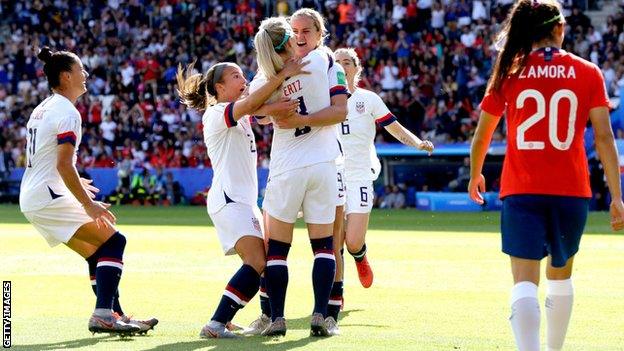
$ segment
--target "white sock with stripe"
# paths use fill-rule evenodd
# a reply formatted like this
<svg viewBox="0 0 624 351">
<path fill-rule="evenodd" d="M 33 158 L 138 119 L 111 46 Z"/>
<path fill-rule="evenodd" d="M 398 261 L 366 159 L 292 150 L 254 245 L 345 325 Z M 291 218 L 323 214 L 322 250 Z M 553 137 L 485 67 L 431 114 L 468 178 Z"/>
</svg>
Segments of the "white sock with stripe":
<svg viewBox="0 0 624 351">
<path fill-rule="evenodd" d="M 540 326 L 540 309 L 537 296 L 538 288 L 536 284 L 526 281 L 522 281 L 513 286 L 510 303 L 512 311 L 510 321 L 517 345 L 519 351 L 540 351 L 540 338 L 539 334 Z"/>
<path fill-rule="evenodd" d="M 567 331 L 572 311 L 573 303 L 573 285 L 570 278 L 565 280 L 548 280 L 546 301 L 545 301 L 547 325 L 547 351 L 558 351 L 562 349 Z"/>
</svg>

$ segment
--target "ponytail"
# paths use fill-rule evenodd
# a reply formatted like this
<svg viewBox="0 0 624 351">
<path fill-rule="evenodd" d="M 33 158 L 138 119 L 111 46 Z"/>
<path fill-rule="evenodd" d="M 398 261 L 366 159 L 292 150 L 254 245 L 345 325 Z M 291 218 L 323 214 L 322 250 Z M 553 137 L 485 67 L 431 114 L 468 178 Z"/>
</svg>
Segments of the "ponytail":
<svg viewBox="0 0 624 351">
<path fill-rule="evenodd" d="M 499 90 L 507 76 L 520 72 L 525 67 L 534 43 L 539 42 L 552 36 L 554 28 L 563 21 L 559 3 L 555 0 L 520 0 L 514 5 L 509 14 L 497 39 L 497 43 L 502 43 L 502 49 L 498 56 L 487 88 L 487 92 Z"/>
<path fill-rule="evenodd" d="M 218 63 L 209 68 L 206 74 L 193 73 L 193 68 L 195 65 L 195 60 L 184 69 L 179 64 L 176 76 L 178 87 L 177 91 L 183 104 L 203 112 L 207 107 L 216 104 L 217 98 L 216 83 L 222 82 L 222 75 L 223 71 L 228 65 L 228 63 Z"/>
<path fill-rule="evenodd" d="M 258 66 L 261 73 L 268 79 L 274 76 L 284 68 L 284 61 L 279 53 L 286 51 L 289 39 L 293 36 L 290 26 L 284 18 L 278 17 L 273 17 L 263 20 L 261 23 L 259 29 L 254 38 L 254 45 L 257 55 Z"/>
<path fill-rule="evenodd" d="M 44 63 L 43 70 L 48 82 L 49 88 L 56 88 L 60 86 L 60 73 L 65 72 L 72 72 L 72 65 L 79 62 L 79 58 L 73 53 L 65 51 L 59 51 L 53 52 L 48 46 L 43 46 L 37 56 Z"/>
</svg>

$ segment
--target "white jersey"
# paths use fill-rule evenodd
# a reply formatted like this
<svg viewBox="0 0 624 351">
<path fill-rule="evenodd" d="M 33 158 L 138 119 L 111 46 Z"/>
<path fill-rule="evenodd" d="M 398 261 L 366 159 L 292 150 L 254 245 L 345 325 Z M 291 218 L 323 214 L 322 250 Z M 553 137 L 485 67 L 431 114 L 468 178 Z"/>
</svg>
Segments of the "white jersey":
<svg viewBox="0 0 624 351">
<path fill-rule="evenodd" d="M 334 61 L 332 57 L 329 57 L 329 67 L 328 74 L 330 93 L 330 98 L 337 95 L 343 94 L 348 95 L 345 72 L 341 65 Z M 344 153 L 341 144 L 340 151 L 340 155 L 336 159 L 336 165 L 340 168 L 342 168 L 344 164 Z M 335 124 L 335 131 L 337 136 L 337 140 L 341 141 L 340 135 L 342 134 L 342 130 L 343 124 Z"/>
<path fill-rule="evenodd" d="M 348 100 L 348 112 L 347 119 L 342 125 L 342 143 L 345 154 L 345 168 L 346 178 L 348 182 L 355 181 L 370 181 L 374 180 L 378 177 L 380 170 L 380 163 L 377 157 L 374 142 L 376 131 L 376 124 L 384 127 L 396 121 L 396 117 L 392 114 L 379 96 L 373 92 L 357 87 Z"/>
<path fill-rule="evenodd" d="M 58 145 L 65 143 L 72 143 L 77 148 L 81 140 L 81 116 L 70 100 L 59 94 L 53 94 L 38 105 L 32 113 L 27 124 L 27 163 L 20 189 L 20 208 L 22 212 L 39 210 L 47 206 L 52 200 L 62 196 L 73 197 L 73 195 L 66 186 L 57 169 Z M 73 161 L 75 164 L 78 156 L 74 154 Z"/>
<path fill-rule="evenodd" d="M 334 126 L 318 127 L 305 127 L 293 129 L 281 129 L 274 124 L 274 130 L 271 153 L 270 170 L 271 176 L 276 176 L 284 172 L 323 162 L 327 162 L 335 160 L 341 152 Z M 316 49 L 302 59 L 310 63 L 303 68 L 311 74 L 294 76 L 282 83 L 282 96 L 292 99 L 298 99 L 300 104 L 299 113 L 303 115 L 314 113 L 330 106 L 328 71 L 329 69 L 329 58 L 326 52 Z M 266 79 L 257 76 L 250 85 L 250 93 L 258 89 Z"/>
<path fill-rule="evenodd" d="M 233 117 L 233 109 L 234 103 L 219 103 L 208 108 L 203 115 L 203 132 L 208 155 L 212 163 L 214 173 L 211 187 L 208 195 L 207 208 L 209 213 L 216 213 L 229 202 L 243 203 L 252 206 L 257 206 L 258 183 L 257 176 L 257 154 L 254 136 L 248 115 L 243 117 L 236 122 Z"/>
</svg>

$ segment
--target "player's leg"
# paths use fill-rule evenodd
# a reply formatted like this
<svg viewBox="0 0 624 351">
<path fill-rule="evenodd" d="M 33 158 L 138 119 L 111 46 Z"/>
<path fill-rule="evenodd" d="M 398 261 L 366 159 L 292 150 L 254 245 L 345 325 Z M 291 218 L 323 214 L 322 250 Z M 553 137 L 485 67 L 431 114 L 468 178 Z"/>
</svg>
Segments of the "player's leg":
<svg viewBox="0 0 624 351">
<path fill-rule="evenodd" d="M 126 323 L 129 323 L 137 325 L 141 328 L 140 333 L 142 334 L 153 329 L 158 323 L 158 318 L 138 319 L 124 313 L 120 303 L 119 287 L 113 298 L 113 316 Z M 91 286 L 94 293 L 97 298 L 97 283 L 95 274 L 98 261 L 97 255 L 91 254 L 86 260 L 88 264 L 88 268 Z M 97 247 L 81 240 L 74 238 L 72 245 L 75 246 L 84 246 L 80 250 L 84 252 L 91 252 L 95 253 L 97 251 Z"/>
<path fill-rule="evenodd" d="M 333 285 L 331 290 L 326 321 L 328 326 L 328 331 L 333 335 L 339 334 L 339 330 L 337 324 L 339 314 L 343 301 L 343 290 L 344 268 L 344 259 L 342 255 L 343 250 L 344 232 L 343 233 L 344 215 L 344 206 L 336 206 L 335 218 L 333 230 L 334 253 L 336 264 L 336 270 Z"/>
<path fill-rule="evenodd" d="M 570 258 L 564 267 L 552 267 L 552 259 L 549 255 L 546 271 L 547 283 L 547 293 L 545 302 L 547 326 L 547 347 L 549 351 L 561 350 L 563 346 L 569 323 L 572 311 L 573 301 L 573 286 L 571 278 L 574 257 Z"/>
<path fill-rule="evenodd" d="M 511 265 L 514 282 L 514 286 L 512 290 L 510 304 L 512 309 L 510 320 L 517 346 L 519 351 L 540 351 L 540 339 L 539 335 L 540 325 L 540 308 L 538 298 L 538 288 L 540 272 L 540 261 L 520 258 L 516 257 L 511 257 Z"/>
<path fill-rule="evenodd" d="M 289 277 L 288 273 L 287 260 L 291 244 L 294 227 L 294 222 L 290 223 L 282 221 L 270 215 L 268 217 L 268 228 L 271 235 L 268 242 L 267 255 L 267 265 L 265 270 L 266 288 L 269 299 L 271 312 L 271 323 L 263 333 L 265 336 L 285 335 L 286 331 L 286 327 L 284 315 L 285 300 Z"/>
<path fill-rule="evenodd" d="M 543 196 L 527 195 L 512 195 L 503 199 L 503 208 L 501 214 L 502 250 L 511 257 L 511 266 L 514 282 L 511 294 L 511 314 L 510 321 L 518 349 L 522 351 L 538 351 L 540 347 L 540 308 L 538 300 L 538 288 L 540 273 L 540 260 L 546 256 L 548 210 L 549 205 Z"/>
<path fill-rule="evenodd" d="M 265 252 L 263 239 L 251 235 L 242 237 L 235 243 L 235 250 L 242 259 L 243 264 L 230 280 L 225 289 L 219 304 L 211 319 L 201 331 L 200 336 L 207 338 L 231 338 L 236 336 L 226 328 L 227 323 L 231 321 L 237 312 L 246 305 L 248 301 L 252 299 L 259 289 L 260 283 L 260 273 L 264 271 L 265 267 Z"/>
<path fill-rule="evenodd" d="M 261 312 L 260 316 L 257 319 L 250 323 L 249 327 L 244 328 L 243 334 L 248 335 L 259 335 L 268 327 L 271 322 L 271 312 L 269 298 L 266 289 L 266 279 L 263 271 L 260 278 L 260 285 L 259 296 Z M 268 225 L 268 213 L 264 211 L 262 212 L 263 218 L 264 240 L 265 248 L 265 252 L 268 245 L 269 236 Z"/>
<path fill-rule="evenodd" d="M 309 167 L 310 178 L 303 204 L 304 219 L 307 225 L 311 245 L 314 255 L 312 278 L 315 302 L 311 322 L 311 336 L 329 336 L 325 322 L 329 300 L 335 276 L 336 264 L 334 253 L 333 233 L 335 217 L 335 202 L 338 195 L 336 184 L 336 166 L 334 162 L 326 162 Z"/>
<path fill-rule="evenodd" d="M 266 290 L 269 297 L 272 324 L 263 332 L 263 335 L 286 335 L 286 326 L 284 316 L 285 297 L 288 284 L 288 275 L 287 258 L 291 245 L 294 227 L 298 213 L 305 195 L 308 175 L 305 168 L 288 171 L 277 176 L 271 176 L 268 182 L 262 208 L 268 213 L 267 228 L 270 235 L 267 247 L 267 266 L 265 270 Z"/>
<path fill-rule="evenodd" d="M 369 216 L 373 206 L 374 194 L 372 182 L 369 181 L 365 182 L 347 182 L 347 198 L 346 209 L 347 221 L 345 237 L 345 242 L 348 252 L 351 254 L 355 261 L 359 279 L 363 287 L 367 288 L 371 286 L 373 282 L 373 272 L 369 263 L 367 255 L 367 248 L 365 239 L 369 221 Z"/>
<path fill-rule="evenodd" d="M 112 227 L 100 228 L 92 221 L 81 226 L 66 244 L 70 248 L 82 256 L 96 262 L 95 275 L 97 296 L 95 310 L 89 322 L 89 331 L 96 332 L 126 331 L 131 332 L 140 331 L 141 327 L 118 320 L 112 313 L 113 301 L 118 288 L 123 266 L 123 253 L 125 249 L 126 238 Z"/>
<path fill-rule="evenodd" d="M 373 273 L 367 258 L 367 249 L 365 239 L 369 221 L 369 213 L 352 213 L 347 215 L 347 221 L 345 237 L 345 244 L 349 253 L 353 257 L 355 261 L 359 279 L 363 287 L 367 288 L 371 286 L 373 282 Z"/>
<path fill-rule="evenodd" d="M 574 257 L 578 251 L 580 242 L 587 218 L 589 201 L 588 199 L 572 197 L 561 197 L 551 196 L 550 215 L 548 245 L 549 251 L 548 264 L 546 269 L 547 285 L 547 294 L 545 303 L 547 323 L 547 350 L 562 350 L 572 311 L 573 301 L 573 284 L 571 279 Z"/>
</svg>

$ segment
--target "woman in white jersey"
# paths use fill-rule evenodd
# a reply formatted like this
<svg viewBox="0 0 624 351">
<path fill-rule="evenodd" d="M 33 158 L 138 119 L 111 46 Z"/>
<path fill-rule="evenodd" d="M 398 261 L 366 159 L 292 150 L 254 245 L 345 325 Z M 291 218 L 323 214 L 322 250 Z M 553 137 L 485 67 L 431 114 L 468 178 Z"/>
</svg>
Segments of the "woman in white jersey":
<svg viewBox="0 0 624 351">
<path fill-rule="evenodd" d="M 345 119 L 347 109 L 337 106 L 331 106 L 328 81 L 329 58 L 326 52 L 315 49 L 303 58 L 311 63 L 305 68 L 311 73 L 306 76 L 292 76 L 282 84 L 281 96 L 299 100 L 300 104 L 297 118 L 301 123 L 294 128 L 275 127 L 272 144 L 270 171 L 263 208 L 268 215 L 267 225 L 270 235 L 267 254 L 266 282 L 270 303 L 272 324 L 262 333 L 266 335 L 284 335 L 286 331 L 284 315 L 284 306 L 288 277 L 286 260 L 292 240 L 294 226 L 299 208 L 303 211 L 315 257 L 312 276 L 315 299 L 315 304 L 311 321 L 311 335 L 328 336 L 325 320 L 327 308 L 335 271 L 335 259 L 333 253 L 332 229 L 335 213 L 336 183 L 336 171 L 335 160 L 341 152 L 334 126 L 318 126 L 319 121 L 333 120 L 333 125 Z M 294 55 L 293 50 L 282 45 L 293 37 L 291 26 L 282 18 L 271 18 L 262 22 L 254 41 L 260 74 L 269 79 L 282 69 L 284 61 Z"/>
<path fill-rule="evenodd" d="M 28 220 L 52 247 L 62 243 L 86 259 L 88 263 L 93 286 L 97 296 L 95 309 L 88 323 L 88 329 L 94 333 L 107 333 L 130 334 L 137 332 L 146 332 L 156 324 L 158 320 L 138 321 L 113 313 L 113 303 L 118 304 L 118 287 L 123 265 L 123 254 L 126 243 L 125 237 L 114 228 L 116 218 L 108 209 L 110 205 L 93 200 L 98 189 L 90 185 L 90 181 L 80 178 L 75 166 L 77 148 L 81 140 L 81 117 L 74 105 L 77 99 L 86 92 L 86 79 L 88 75 L 76 54 L 64 51 L 53 52 L 45 46 L 37 56 L 45 63 L 43 69 L 53 94 L 38 105 L 32 113 L 27 124 L 27 165 L 20 188 L 20 209 Z"/>
<path fill-rule="evenodd" d="M 338 109 L 344 109 L 347 105 L 347 93 L 345 74 L 341 66 L 335 63 L 332 51 L 322 45 L 327 33 L 325 27 L 323 17 L 316 11 L 312 9 L 302 9 L 295 12 L 290 18 L 290 22 L 296 43 L 295 50 L 295 56 L 299 58 L 304 57 L 317 48 L 321 48 L 327 51 L 330 66 L 328 72 L 330 101 L 332 106 Z M 342 302 L 343 261 L 341 251 L 343 244 L 342 232 L 343 212 L 345 202 L 344 159 L 342 154 L 336 159 L 337 173 L 337 188 L 338 194 L 337 198 L 333 231 L 334 251 L 336 262 L 336 269 L 333 286 L 331 290 L 326 321 L 327 328 L 330 335 L 340 334 L 336 323 Z M 264 276 L 261 280 L 260 300 L 262 312 L 259 318 L 252 323 L 245 333 L 251 335 L 260 334 L 269 325 L 271 314 Z M 329 112 L 310 116 L 315 126 L 336 125 L 336 132 L 338 133 L 342 116 Z M 275 122 L 280 128 L 289 129 L 305 126 L 305 122 L 301 122 L 301 117 L 296 115 L 289 118 L 282 119 Z M 269 215 L 265 212 L 265 225 Z M 266 236 L 270 236 L 267 231 Z"/>
<path fill-rule="evenodd" d="M 260 275 L 264 270 L 266 261 L 262 231 L 260 225 L 261 216 L 257 204 L 257 156 L 254 136 L 250 122 L 249 114 L 256 113 L 278 115 L 295 111 L 298 106 L 298 101 L 282 101 L 269 105 L 262 105 L 287 77 L 304 73 L 300 62 L 290 61 L 279 74 L 274 76 L 255 92 L 243 99 L 239 99 L 247 87 L 247 83 L 241 68 L 233 63 L 219 63 L 213 66 L 204 74 L 192 73 L 192 65 L 187 67 L 186 74 L 180 67 L 177 75 L 178 89 L 182 102 L 188 106 L 204 112 L 203 119 L 203 132 L 208 154 L 212 162 L 214 173 L 211 189 L 208 196 L 207 211 L 214 224 L 225 255 L 237 253 L 244 263 L 228 283 L 218 306 L 212 318 L 201 330 L 200 337 L 209 338 L 232 338 L 236 336 L 225 327 L 231 321 L 237 311 L 245 305 L 258 291 L 260 282 Z"/>
<path fill-rule="evenodd" d="M 373 203 L 374 192 L 372 183 L 379 176 L 380 164 L 377 158 L 374 142 L 376 131 L 376 125 L 383 127 L 398 140 L 404 144 L 431 153 L 435 146 L 429 141 L 423 141 L 401 125 L 379 96 L 373 92 L 357 87 L 362 69 L 360 61 L 354 49 L 338 49 L 335 53 L 336 60 L 346 72 L 348 87 L 351 94 L 348 101 L 349 114 L 346 121 L 342 125 L 342 140 L 345 153 L 345 170 L 347 182 L 346 186 L 347 190 L 345 214 L 347 218 L 345 240 L 348 252 L 354 257 L 360 281 L 365 288 L 371 287 L 373 280 L 373 273 L 367 260 L 366 253 L 365 237 L 368 225 L 369 216 Z"/>
</svg>

